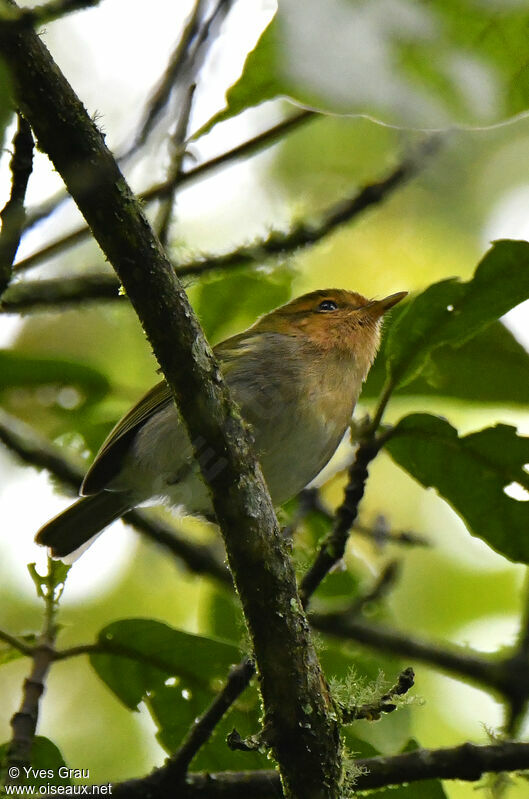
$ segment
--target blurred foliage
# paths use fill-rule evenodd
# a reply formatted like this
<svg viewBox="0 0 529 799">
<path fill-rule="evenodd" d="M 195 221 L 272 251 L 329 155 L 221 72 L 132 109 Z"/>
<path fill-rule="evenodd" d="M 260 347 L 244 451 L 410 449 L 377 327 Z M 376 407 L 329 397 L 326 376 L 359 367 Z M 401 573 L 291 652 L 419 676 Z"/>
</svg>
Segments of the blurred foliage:
<svg viewBox="0 0 529 799">
<path fill-rule="evenodd" d="M 417 530 L 432 542 L 430 549 L 402 548 L 353 533 L 343 569 L 331 573 L 313 599 L 318 610 L 337 610 L 367 594 L 390 559 L 400 558 L 403 573 L 391 593 L 363 607 L 363 618 L 492 651 L 513 641 L 500 622 L 519 628 L 521 570 L 471 536 L 447 503 L 418 484 L 434 486 L 478 535 L 505 555 L 527 561 L 527 504 L 503 493 L 512 481 L 526 486 L 527 441 L 508 424 L 528 430 L 529 369 L 526 349 L 497 318 L 528 295 L 528 243 L 500 241 L 481 259 L 491 237 L 527 237 L 526 202 L 529 198 L 529 118 L 496 128 L 449 131 L 441 151 L 413 181 L 312 248 L 258 266 L 207 274 L 188 283 L 189 296 L 213 343 L 252 324 L 259 315 L 305 291 L 334 284 L 379 297 L 404 288 L 417 293 L 387 323 L 383 345 L 362 394 L 362 407 L 372 408 L 383 387 L 387 362 L 401 381 L 387 412 L 398 433 L 372 466 L 360 520 L 366 528 L 381 513 L 392 529 Z M 55 664 L 41 716 L 41 730 L 58 744 L 70 766 L 90 767 L 94 782 L 141 775 L 177 748 L 184 734 L 218 690 L 229 667 L 248 646 L 238 599 L 224 588 L 189 574 L 154 545 L 122 534 L 116 558 L 116 530 L 103 536 L 72 570 L 61 608 L 61 647 L 112 637 L 148 659 L 152 651 L 167 658 L 162 667 L 109 654 Z M 301 102 L 414 126 L 451 121 L 490 124 L 527 107 L 527 9 L 524 4 L 492 2 L 304 3 L 290 0 L 264 34 L 228 95 L 228 115 L 283 93 Z M 0 355 L 0 404 L 69 450 L 95 451 L 114 422 L 156 378 L 156 365 L 133 312 L 124 303 L 25 316 Z M 224 249 L 302 218 L 316 224 L 326 206 L 387 174 L 423 134 L 378 124 L 369 119 L 323 115 L 293 133 L 269 154 L 243 166 L 246 182 L 237 183 L 235 171 L 220 172 L 177 198 L 174 252 L 218 246 L 220 224 Z M 488 738 L 481 725 L 499 726 L 503 720 L 499 705 L 468 688 L 449 702 L 445 680 L 418 666 L 416 691 L 428 704 L 407 706 L 373 724 L 362 720 L 343 731 L 347 748 L 364 756 L 402 751 L 413 735 L 432 748 Z M 2 499 L 11 511 L 1 539 L 0 625 L 31 643 L 42 612 L 28 592 L 24 560 L 36 558 L 30 543 L 36 527 L 55 511 L 45 504 L 42 485 L 11 461 L 2 462 Z M 198 769 L 270 767 L 261 754 L 228 751 L 224 738 L 234 725 L 243 736 L 255 733 L 262 713 L 256 689 L 245 692 L 192 765 Z M 381 669 L 389 682 L 407 662 L 316 635 L 318 650 L 327 676 L 347 687 L 351 669 L 368 681 L 377 681 Z M 301 574 L 331 524 L 325 515 L 310 514 L 296 524 L 297 503 L 284 507 L 282 521 L 295 526 L 293 557 Z M 28 663 L 2 647 L 0 720 L 6 739 Z M 468 799 L 476 794 L 474 785 L 435 782 L 374 793 L 409 799 Z M 101 267 L 95 249 L 69 251 L 52 262 L 55 276 Z M 321 495 L 331 510 L 341 501 L 350 448 L 345 444 Z M 50 740 L 37 738 L 33 765 L 53 768 L 63 759 Z M 179 522 L 191 540 L 211 542 L 215 532 L 199 519 Z M 164 161 L 155 142 L 143 152 L 144 172 Z M 92 76 L 83 58 L 75 83 L 81 93 Z M 0 139 L 9 114 L 0 76 Z M 368 32 L 361 52 L 370 56 L 361 64 L 353 27 Z M 106 88 L 116 107 L 121 86 L 106 75 Z M 523 799 L 528 787 L 521 781 L 505 794 L 510 799 Z M 25 497 L 14 509 L 10 501 L 22 483 Z M 62 231 L 62 220 L 49 220 L 52 239 Z M 110 108 L 103 123 L 112 135 L 114 118 Z M 41 518 L 26 515 L 42 502 Z"/>
<path fill-rule="evenodd" d="M 365 115 L 390 124 L 412 127 L 445 127 L 455 123 L 481 125 L 494 123 L 526 110 L 529 97 L 529 75 L 526 58 L 528 12 L 524 4 L 491 2 L 481 4 L 468 0 L 421 2 L 374 0 L 333 0 L 322 6 L 317 0 L 285 0 L 248 57 L 241 77 L 227 93 L 227 107 L 210 121 L 201 132 L 251 106 L 279 96 L 286 96 L 300 104 L 326 111 Z"/>
</svg>

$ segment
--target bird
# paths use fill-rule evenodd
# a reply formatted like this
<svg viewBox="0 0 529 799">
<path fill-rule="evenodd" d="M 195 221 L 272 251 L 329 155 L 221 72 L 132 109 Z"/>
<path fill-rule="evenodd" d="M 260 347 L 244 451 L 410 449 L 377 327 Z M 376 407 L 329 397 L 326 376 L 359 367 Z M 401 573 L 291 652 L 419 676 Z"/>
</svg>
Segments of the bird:
<svg viewBox="0 0 529 799">
<path fill-rule="evenodd" d="M 251 327 L 213 347 L 224 378 L 245 420 L 250 426 L 255 448 L 274 506 L 279 507 L 309 484 L 330 460 L 346 432 L 364 382 L 380 345 L 382 316 L 408 294 L 404 290 L 381 299 L 369 299 L 356 292 L 343 289 L 320 289 L 303 295 L 262 316 Z M 204 442 L 191 442 L 166 382 L 162 380 L 143 396 L 113 428 L 99 450 L 82 483 L 79 500 L 44 525 L 36 534 L 36 543 L 49 547 L 54 558 L 63 558 L 86 546 L 106 527 L 129 510 L 148 501 L 164 501 L 191 514 L 213 518 L 213 509 L 209 492 L 201 476 L 201 468 L 194 455 L 198 444 L 205 445 L 202 469 L 222 468 L 222 459 L 216 458 Z"/>
</svg>

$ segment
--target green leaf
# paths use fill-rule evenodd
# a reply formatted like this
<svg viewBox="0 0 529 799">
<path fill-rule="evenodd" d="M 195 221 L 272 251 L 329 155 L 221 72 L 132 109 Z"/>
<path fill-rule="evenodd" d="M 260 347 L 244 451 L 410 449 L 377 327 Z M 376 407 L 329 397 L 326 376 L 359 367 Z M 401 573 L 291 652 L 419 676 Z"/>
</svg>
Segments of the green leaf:
<svg viewBox="0 0 529 799">
<path fill-rule="evenodd" d="M 68 777 L 63 778 L 58 775 L 59 768 L 65 767 L 65 761 L 58 747 L 46 737 L 40 736 L 35 736 L 32 747 L 30 765 L 33 770 L 27 778 L 24 773 L 20 779 L 20 785 L 27 785 L 38 786 L 50 784 L 70 785 L 71 783 Z M 3 784 L 5 778 L 6 760 L 10 742 L 7 742 L 0 746 L 0 782 Z M 35 773 L 43 770 L 46 773 L 42 774 Z"/>
<path fill-rule="evenodd" d="M 529 297 L 529 243 L 522 241 L 503 240 L 495 243 L 479 264 L 472 279 L 466 283 L 454 278 L 433 284 L 409 302 L 389 330 L 385 347 L 388 377 L 395 386 L 404 385 L 418 376 L 429 364 L 432 352 L 442 346 L 460 347 L 495 321 L 509 310 Z"/>
<path fill-rule="evenodd" d="M 499 553 L 516 562 L 529 563 L 529 502 L 513 498 L 504 491 L 514 484 L 529 491 L 529 474 L 525 468 L 529 461 L 529 437 L 518 436 L 514 427 L 501 424 L 460 438 L 454 428 L 444 419 L 426 414 L 412 414 L 399 422 L 386 446 L 393 459 L 425 487 L 434 487 L 464 520 L 470 532 L 483 540 Z"/>
<path fill-rule="evenodd" d="M 529 395 L 529 355 L 524 348 L 501 322 L 495 322 L 456 349 L 449 345 L 439 347 L 431 353 L 427 369 L 409 382 L 399 385 L 394 395 L 436 396 L 483 403 L 508 404 L 520 404 L 526 406 Z M 380 394 L 384 385 L 386 356 L 384 344 L 371 370 L 362 391 L 362 399 L 376 399 Z"/>
<path fill-rule="evenodd" d="M 526 33 L 529 22 L 527 4 L 492 2 L 485 5 L 469 0 L 432 0 L 428 3 L 403 0 L 392 8 L 382 0 L 322 3 L 318 0 L 290 0 L 279 5 L 278 12 L 247 59 L 241 77 L 228 92 L 226 109 L 215 116 L 198 134 L 203 134 L 217 122 L 274 97 L 287 97 L 297 103 L 326 112 L 367 116 L 386 123 L 415 128 L 448 127 L 454 124 L 489 125 L 524 111 L 529 106 L 529 70 L 526 58 Z"/>
<path fill-rule="evenodd" d="M 153 620 L 129 619 L 112 623 L 101 631 L 98 638 L 100 644 L 109 649 L 108 654 L 92 654 L 89 660 L 99 676 L 128 708 L 135 710 L 141 701 L 145 702 L 158 727 L 157 739 L 168 752 L 175 752 L 197 716 L 204 712 L 223 685 L 232 665 L 240 661 L 241 657 L 238 647 L 216 639 L 185 633 Z M 194 767 L 213 770 L 228 768 L 265 768 L 269 763 L 260 754 L 232 753 L 225 743 L 226 736 L 235 725 L 242 735 L 254 733 L 259 726 L 260 706 L 257 694 L 254 689 L 247 692 L 216 728 L 214 735 L 194 761 Z"/>
<path fill-rule="evenodd" d="M 136 710 L 139 704 L 148 694 L 161 688 L 167 679 L 179 677 L 192 680 L 204 689 L 210 690 L 215 680 L 224 680 L 231 666 L 240 660 L 240 654 L 237 647 L 231 644 L 174 629 L 163 623 L 147 619 L 126 619 L 110 624 L 101 630 L 97 642 L 108 651 L 104 654 L 91 654 L 90 661 L 97 674 L 128 708 Z"/>
<path fill-rule="evenodd" d="M 100 401 L 110 390 L 109 382 L 105 375 L 97 369 L 81 362 L 70 359 L 43 356 L 5 350 L 0 350 L 0 392 L 13 388 L 24 387 L 54 386 L 57 391 L 57 400 L 60 406 L 60 389 L 67 387 L 74 387 L 80 390 L 86 403 L 94 403 Z"/>
<path fill-rule="evenodd" d="M 241 78 L 229 89 L 226 95 L 226 107 L 215 115 L 200 129 L 196 133 L 193 138 L 197 139 L 209 132 L 213 126 L 222 121 L 238 114 L 245 109 L 277 96 L 281 93 L 281 85 L 276 73 L 277 53 L 277 38 L 276 25 L 273 20 L 265 29 L 255 47 L 246 58 Z"/>
<path fill-rule="evenodd" d="M 245 690 L 243 695 L 216 726 L 212 736 L 193 761 L 193 770 L 201 770 L 212 771 L 267 768 L 271 765 L 265 756 L 256 752 L 231 752 L 226 743 L 227 735 L 235 728 L 244 737 L 254 734 L 261 726 L 260 719 L 262 712 L 256 687 Z M 145 701 L 159 729 L 157 738 L 167 752 L 172 753 L 176 751 L 197 717 L 205 711 L 216 694 L 211 689 L 207 690 L 198 685 L 192 678 L 182 678 L 174 685 L 164 685 L 150 693 Z"/>
</svg>

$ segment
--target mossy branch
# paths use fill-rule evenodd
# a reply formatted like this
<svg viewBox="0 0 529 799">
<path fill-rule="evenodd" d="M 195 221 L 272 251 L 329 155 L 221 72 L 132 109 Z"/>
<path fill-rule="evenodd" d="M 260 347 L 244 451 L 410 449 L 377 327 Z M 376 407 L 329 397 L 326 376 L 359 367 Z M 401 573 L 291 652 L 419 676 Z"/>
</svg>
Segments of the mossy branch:
<svg viewBox="0 0 529 799">
<path fill-rule="evenodd" d="M 18 104 L 33 128 L 41 147 L 48 155 L 91 228 L 98 243 L 116 271 L 143 326 L 176 401 L 192 442 L 206 442 L 224 466 L 213 474 L 204 468 L 203 476 L 212 493 L 214 509 L 224 537 L 229 560 L 251 635 L 259 672 L 266 720 L 274 731 L 273 750 L 279 764 L 287 796 L 309 799 L 335 799 L 340 778 L 340 746 L 337 722 L 332 711 L 332 702 L 311 640 L 309 627 L 297 595 L 295 576 L 258 463 L 252 452 L 249 435 L 222 379 L 222 375 L 177 276 L 110 153 L 101 134 L 37 35 L 30 30 L 11 35 L 0 32 L 0 53 L 11 70 Z M 307 727 L 303 708 L 309 699 L 313 711 Z"/>
</svg>

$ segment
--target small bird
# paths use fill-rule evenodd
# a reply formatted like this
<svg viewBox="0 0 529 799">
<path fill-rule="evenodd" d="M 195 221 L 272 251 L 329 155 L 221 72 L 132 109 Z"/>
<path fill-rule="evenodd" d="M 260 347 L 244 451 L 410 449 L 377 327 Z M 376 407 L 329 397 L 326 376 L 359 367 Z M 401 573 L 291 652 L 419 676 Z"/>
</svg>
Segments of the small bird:
<svg viewBox="0 0 529 799">
<path fill-rule="evenodd" d="M 362 386 L 379 347 L 382 315 L 405 297 L 407 292 L 398 292 L 380 300 L 370 300 L 357 293 L 338 288 L 310 292 L 265 315 L 247 330 L 218 344 L 213 350 L 233 396 L 252 429 L 256 451 L 274 504 L 278 506 L 302 490 L 327 464 L 345 434 Z M 201 442 L 191 443 L 166 382 L 159 382 L 117 423 L 104 442 L 81 485 L 81 499 L 44 525 L 36 536 L 37 543 L 50 547 L 53 557 L 64 557 L 79 548 L 125 512 L 149 500 L 164 500 L 191 513 L 211 517 L 213 513 L 211 499 L 192 450 L 202 449 L 199 459 L 209 470 L 222 469 L 222 461 Z"/>
</svg>

